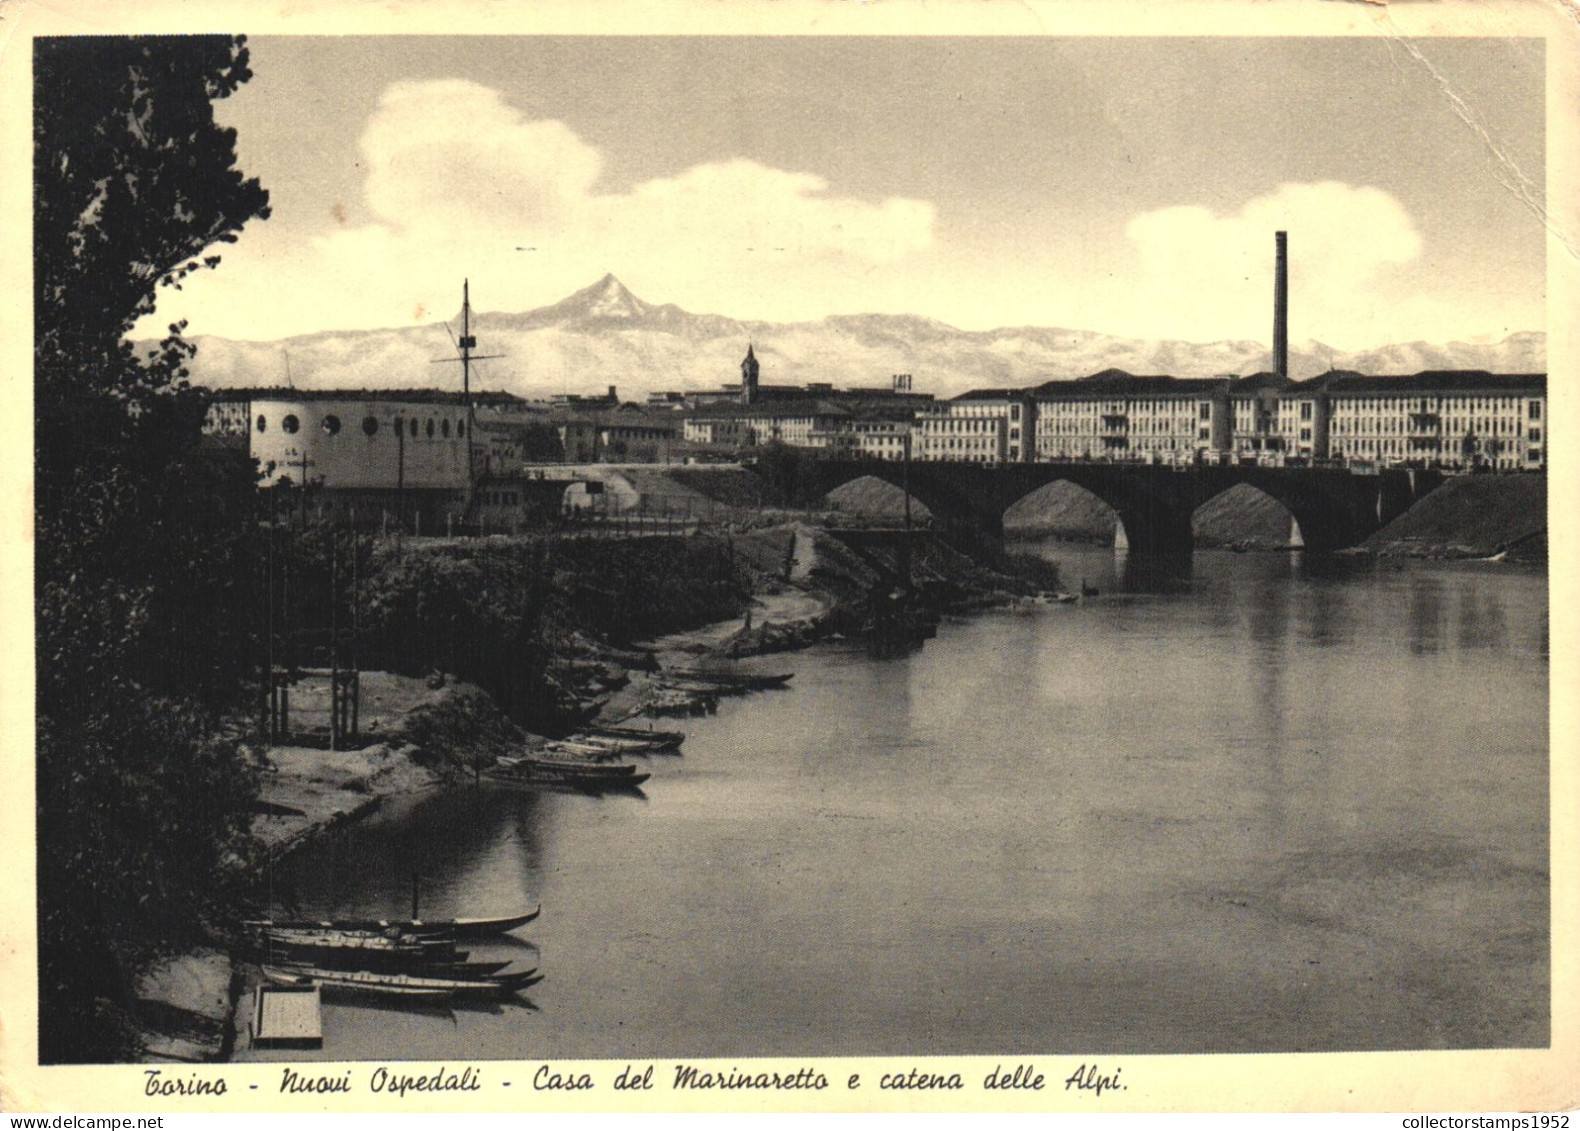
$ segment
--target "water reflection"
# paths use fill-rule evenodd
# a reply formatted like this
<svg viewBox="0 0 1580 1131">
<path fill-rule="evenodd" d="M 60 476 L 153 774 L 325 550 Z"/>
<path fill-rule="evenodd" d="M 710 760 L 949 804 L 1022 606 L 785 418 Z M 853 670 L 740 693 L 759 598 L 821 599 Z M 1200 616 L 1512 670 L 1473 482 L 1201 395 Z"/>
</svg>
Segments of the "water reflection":
<svg viewBox="0 0 1580 1131">
<path fill-rule="evenodd" d="M 1442 599 L 1443 587 L 1440 578 L 1424 574 L 1413 574 L 1408 591 L 1408 607 L 1409 643 L 1412 651 L 1417 653 L 1438 652 L 1442 638 L 1445 617 Z"/>
</svg>

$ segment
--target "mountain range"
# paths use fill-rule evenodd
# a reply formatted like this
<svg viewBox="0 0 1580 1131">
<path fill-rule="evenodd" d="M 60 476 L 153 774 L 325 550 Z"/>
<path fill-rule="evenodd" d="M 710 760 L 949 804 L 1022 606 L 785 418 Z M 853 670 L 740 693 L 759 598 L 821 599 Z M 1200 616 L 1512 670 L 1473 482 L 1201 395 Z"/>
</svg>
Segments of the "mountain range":
<svg viewBox="0 0 1580 1131">
<path fill-rule="evenodd" d="M 474 387 L 541 399 L 560 393 L 593 394 L 616 385 L 623 400 L 638 400 L 655 391 L 708 389 L 739 382 L 739 363 L 750 343 L 759 359 L 763 384 L 833 383 L 836 387 L 887 385 L 895 373 L 911 373 L 916 391 L 947 397 L 975 388 L 1026 386 L 1118 368 L 1132 373 L 1200 377 L 1270 370 L 1272 360 L 1266 343 L 1245 340 L 1202 343 L 1122 338 L 1089 331 L 1033 327 L 964 331 L 924 316 L 880 314 L 834 315 L 815 322 L 770 323 L 688 312 L 672 304 L 654 305 L 635 296 L 611 274 L 552 305 L 521 313 L 472 312 L 472 331 L 483 354 L 503 356 L 474 362 Z M 460 373 L 455 361 L 459 314 L 450 321 L 392 329 L 327 331 L 265 343 L 199 336 L 191 367 L 194 382 L 212 387 L 295 386 L 301 388 L 460 388 Z M 1347 354 L 1314 341 L 1290 345 L 1290 372 L 1299 379 L 1334 368 L 1375 375 L 1412 373 L 1430 369 L 1481 369 L 1505 373 L 1546 371 L 1544 332 L 1513 333 L 1497 344 L 1410 342 Z"/>
</svg>

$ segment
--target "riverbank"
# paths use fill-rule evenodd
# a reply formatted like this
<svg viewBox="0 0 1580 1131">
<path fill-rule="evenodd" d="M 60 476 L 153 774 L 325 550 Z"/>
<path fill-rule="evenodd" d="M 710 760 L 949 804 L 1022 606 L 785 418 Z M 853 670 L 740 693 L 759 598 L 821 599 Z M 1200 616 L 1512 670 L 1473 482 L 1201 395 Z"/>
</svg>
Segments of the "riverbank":
<svg viewBox="0 0 1580 1131">
<path fill-rule="evenodd" d="M 1545 562 L 1547 557 L 1547 480 L 1545 474 L 1521 475 L 1472 475 L 1451 478 L 1372 536 L 1357 549 L 1380 556 L 1451 559 L 1456 558 L 1494 558 L 1513 561 Z"/>
<path fill-rule="evenodd" d="M 671 568 L 645 608 L 642 623 L 681 627 L 637 641 L 612 636 L 611 610 L 590 598 L 610 586 L 632 589 L 634 563 L 616 546 L 568 549 L 579 569 L 553 568 L 549 604 L 554 607 L 537 636 L 542 691 L 564 706 L 562 712 L 542 712 L 559 723 L 513 726 L 490 691 L 442 671 L 439 678 L 366 670 L 360 673 L 359 729 L 368 746 L 334 752 L 317 745 L 280 745 L 260 751 L 261 783 L 252 833 L 262 860 L 282 861 L 326 834 L 360 821 L 396 797 L 447 786 L 492 757 L 502 741 L 530 745 L 574 731 L 577 719 L 613 722 L 648 713 L 704 711 L 713 700 L 705 691 L 677 690 L 663 681 L 667 671 L 761 672 L 749 658 L 792 650 L 859 629 L 872 593 L 889 591 L 908 563 L 920 604 L 936 612 L 959 611 L 1007 601 L 1032 590 L 1013 578 L 984 568 L 926 535 L 912 539 L 908 556 L 900 540 L 794 522 L 732 532 L 715 543 L 657 547 Z M 216 931 L 215 945 L 175 957 L 151 971 L 138 990 L 144 1059 L 199 1061 L 228 1058 L 236 1039 L 244 957 L 227 949 L 228 929 Z M 482 543 L 416 549 L 418 556 L 385 566 L 384 600 L 406 601 L 406 592 L 431 589 L 419 580 L 427 571 L 451 581 L 492 570 L 500 577 L 530 549 Z M 292 732 L 324 738 L 329 728 L 329 673 L 308 669 L 291 689 Z M 669 601 L 688 562 L 696 584 L 676 604 Z M 716 618 L 722 608 L 738 609 L 738 615 Z"/>
<path fill-rule="evenodd" d="M 360 724 L 365 735 L 387 734 L 388 738 L 354 750 L 334 751 L 317 747 L 285 745 L 261 749 L 262 774 L 251 832 L 262 860 L 276 861 L 312 843 L 317 838 L 367 817 L 392 798 L 438 787 L 445 779 L 433 766 L 422 764 L 424 754 L 405 734 L 406 721 L 413 713 L 467 692 L 465 685 L 430 688 L 425 681 L 384 672 L 361 672 Z M 227 943 L 228 928 L 217 931 L 213 944 L 160 961 L 140 979 L 137 990 L 136 1024 L 145 1062 L 205 1062 L 227 1059 L 235 1045 L 237 1005 L 245 990 L 242 963 Z M 309 734 L 328 718 L 328 673 L 308 670 L 292 689 L 293 721 Z"/>
</svg>

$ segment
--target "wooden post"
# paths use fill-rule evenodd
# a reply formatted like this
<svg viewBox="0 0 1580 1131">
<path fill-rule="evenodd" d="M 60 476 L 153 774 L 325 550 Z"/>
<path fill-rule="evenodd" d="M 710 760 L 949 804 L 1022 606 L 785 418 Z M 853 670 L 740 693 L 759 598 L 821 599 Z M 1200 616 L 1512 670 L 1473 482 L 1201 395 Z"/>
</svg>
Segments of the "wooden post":
<svg viewBox="0 0 1580 1131">
<path fill-rule="evenodd" d="M 351 687 L 350 720 L 349 733 L 354 736 L 359 735 L 360 677 L 359 655 L 360 615 L 360 541 L 353 521 L 352 541 L 352 626 L 349 656 L 352 683 Z"/>
<path fill-rule="evenodd" d="M 338 606 L 339 602 L 338 577 L 338 541 L 331 531 L 330 609 L 331 613 L 330 641 L 330 750 L 337 751 L 342 749 L 341 695 L 342 691 L 339 670 Z"/>
</svg>

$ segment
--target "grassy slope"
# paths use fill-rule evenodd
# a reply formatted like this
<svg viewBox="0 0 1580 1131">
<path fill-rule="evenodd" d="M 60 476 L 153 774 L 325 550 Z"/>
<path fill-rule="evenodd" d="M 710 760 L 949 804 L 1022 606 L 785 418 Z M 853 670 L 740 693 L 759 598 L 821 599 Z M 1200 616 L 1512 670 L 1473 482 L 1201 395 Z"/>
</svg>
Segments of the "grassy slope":
<svg viewBox="0 0 1580 1131">
<path fill-rule="evenodd" d="M 1540 475 L 1483 475 L 1452 478 L 1367 540 L 1364 548 L 1381 553 L 1414 553 L 1459 556 L 1487 556 L 1512 546 L 1512 553 L 1545 551 L 1547 477 Z"/>
</svg>

